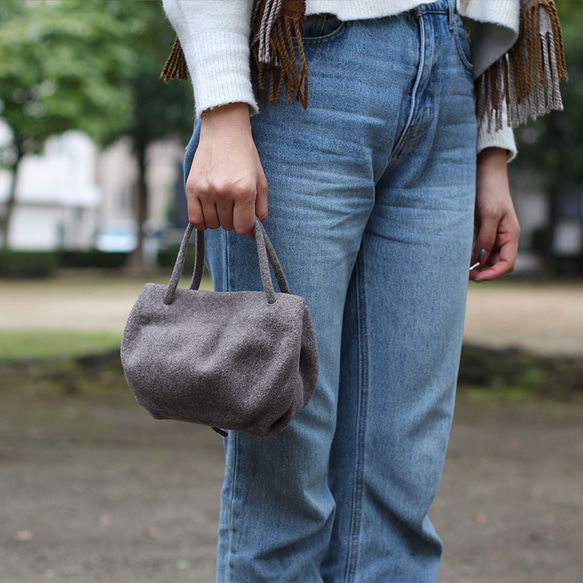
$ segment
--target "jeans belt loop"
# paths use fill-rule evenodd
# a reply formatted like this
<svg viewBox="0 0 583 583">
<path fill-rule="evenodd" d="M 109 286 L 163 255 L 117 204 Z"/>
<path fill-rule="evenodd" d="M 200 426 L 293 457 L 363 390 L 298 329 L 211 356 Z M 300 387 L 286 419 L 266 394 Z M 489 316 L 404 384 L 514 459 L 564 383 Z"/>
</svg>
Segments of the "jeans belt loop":
<svg viewBox="0 0 583 583">
<path fill-rule="evenodd" d="M 457 7 L 456 4 L 457 0 L 448 0 L 449 8 L 449 28 L 452 33 L 453 33 L 455 20 L 454 20 Z"/>
</svg>

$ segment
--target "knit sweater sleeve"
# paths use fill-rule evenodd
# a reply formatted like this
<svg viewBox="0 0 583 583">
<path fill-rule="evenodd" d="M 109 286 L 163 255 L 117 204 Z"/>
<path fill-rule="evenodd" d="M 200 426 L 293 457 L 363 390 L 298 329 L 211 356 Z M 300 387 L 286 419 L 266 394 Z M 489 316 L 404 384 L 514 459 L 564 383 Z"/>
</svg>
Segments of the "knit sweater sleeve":
<svg viewBox="0 0 583 583">
<path fill-rule="evenodd" d="M 478 153 L 487 148 L 492 147 L 502 148 L 507 150 L 507 162 L 513 161 L 517 154 L 517 147 L 515 142 L 513 129 L 506 124 L 506 113 L 503 111 L 503 127 L 499 130 L 492 128 L 489 132 L 487 119 L 479 120 L 478 128 L 477 151 Z"/>
<path fill-rule="evenodd" d="M 184 53 L 192 82 L 194 94 L 196 118 L 199 118 L 204 110 L 235 102 L 243 102 L 249 105 L 251 115 L 259 111 L 251 83 L 249 38 L 253 0 L 163 0 L 164 11 L 176 32 Z"/>
<path fill-rule="evenodd" d="M 463 18 L 470 35 L 472 50 L 472 60 L 474 67 L 474 80 L 480 75 L 503 54 L 509 50 L 516 41 L 519 27 L 520 0 L 507 0 L 495 2 L 485 2 L 481 0 L 459 0 L 458 5 L 459 12 Z M 513 130 L 507 123 L 507 116 L 504 103 L 502 114 L 503 122 L 503 127 L 499 130 L 488 126 L 487 117 L 478 120 L 478 132 L 477 149 L 478 153 L 488 147 L 498 147 L 508 150 L 507 160 L 511 161 L 517 156 L 517 150 Z"/>
</svg>

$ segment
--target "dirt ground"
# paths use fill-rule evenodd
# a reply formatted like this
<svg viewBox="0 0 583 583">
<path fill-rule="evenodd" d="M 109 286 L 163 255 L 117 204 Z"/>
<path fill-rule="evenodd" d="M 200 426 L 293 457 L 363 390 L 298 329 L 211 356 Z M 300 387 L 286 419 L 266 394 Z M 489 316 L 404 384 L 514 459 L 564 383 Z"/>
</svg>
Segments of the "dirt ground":
<svg viewBox="0 0 583 583">
<path fill-rule="evenodd" d="M 155 421 L 137 405 L 128 388 L 91 396 L 35 397 L 0 391 L 0 583 L 74 582 L 79 583 L 213 583 L 219 493 L 223 467 L 222 440 L 210 429 L 172 421 Z M 460 391 L 442 483 L 430 515 L 446 546 L 439 583 L 583 583 L 583 404 L 551 402 L 503 402 L 479 399 L 480 392 Z M 489 286 L 480 283 L 470 288 L 466 326 L 466 339 L 496 346 L 521 345 L 545 353 L 583 354 L 583 299 L 581 286 L 535 288 L 523 285 Z M 0 329 L 120 330 L 144 282 L 97 282 L 89 277 L 86 281 L 0 282 L 0 305 L 12 307 L 0 311 Z"/>
<path fill-rule="evenodd" d="M 21 398 L 1 398 L 0 453 L 2 476 L 0 483 L 0 582 L 5 583 L 77 582 L 107 583 L 209 583 L 213 582 L 218 505 L 223 463 L 221 439 L 209 429 L 171 421 L 154 421 L 126 395 L 114 398 L 50 400 L 27 402 Z M 443 478 L 430 516 L 446 545 L 439 583 L 582 583 L 583 516 L 582 512 L 583 456 L 583 407 L 569 404 L 474 402 L 461 392 Z"/>
</svg>

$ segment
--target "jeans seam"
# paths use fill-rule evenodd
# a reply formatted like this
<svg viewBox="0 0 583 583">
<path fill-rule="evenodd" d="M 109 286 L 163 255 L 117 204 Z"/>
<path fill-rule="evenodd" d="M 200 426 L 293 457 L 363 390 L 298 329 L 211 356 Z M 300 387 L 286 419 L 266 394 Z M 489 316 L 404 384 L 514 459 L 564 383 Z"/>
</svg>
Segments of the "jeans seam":
<svg viewBox="0 0 583 583">
<path fill-rule="evenodd" d="M 231 292 L 231 276 L 230 263 L 229 242 L 228 231 L 225 230 L 223 235 L 224 239 L 225 256 L 224 265 L 224 272 L 223 274 L 226 285 L 227 291 Z"/>
<path fill-rule="evenodd" d="M 347 22 L 343 21 L 336 30 L 322 37 L 312 37 L 302 38 L 302 44 L 305 46 L 314 46 L 328 44 L 336 40 L 346 32 L 347 28 Z M 294 39 L 296 45 L 298 40 Z"/>
<path fill-rule="evenodd" d="M 469 59 L 466 56 L 463 49 L 461 40 L 459 30 L 454 26 L 452 30 L 452 34 L 453 34 L 457 52 L 460 60 L 462 64 L 468 72 L 473 72 L 473 65 Z"/>
<path fill-rule="evenodd" d="M 237 473 L 236 471 L 238 459 L 238 437 L 237 432 L 231 432 L 232 441 L 235 442 L 231 445 L 234 449 L 232 468 L 232 477 L 233 475 L 231 490 L 231 497 L 229 511 L 229 536 L 228 547 L 226 555 L 225 570 L 225 583 L 229 583 L 231 579 L 230 575 L 231 573 L 231 559 L 233 543 L 233 518 L 235 502 L 235 492 L 237 484 Z"/>
<path fill-rule="evenodd" d="M 326 23 L 328 19 L 328 14 L 324 14 L 323 17 L 322 25 L 321 25 L 319 33 L 317 36 L 320 37 L 324 36 L 323 33 L 325 29 Z"/>
<path fill-rule="evenodd" d="M 355 581 L 360 556 L 359 547 L 360 532 L 362 521 L 362 508 L 364 464 L 368 379 L 368 368 L 367 364 L 368 354 L 366 316 L 365 272 L 363 242 L 356 263 L 356 304 L 358 328 L 359 371 L 358 380 L 358 403 L 356 433 L 356 450 L 351 522 L 349 536 L 349 544 L 346 575 L 346 582 L 351 583 Z"/>
<path fill-rule="evenodd" d="M 234 448 L 233 459 L 231 471 L 233 476 L 231 485 L 229 513 L 228 518 L 228 526 L 229 532 L 228 545 L 226 554 L 224 570 L 225 574 L 225 583 L 229 583 L 231 579 L 231 559 L 233 543 L 233 519 L 235 500 L 235 493 L 237 481 L 237 475 L 236 471 L 238 458 L 238 437 L 236 432 L 231 432 L 232 447 Z M 224 265 L 224 279 L 227 291 L 231 292 L 231 277 L 229 245 L 229 232 L 225 230 L 223 235 L 224 239 L 224 252 L 225 256 Z"/>
<path fill-rule="evenodd" d="M 415 109 L 417 105 L 417 95 L 422 78 L 425 65 L 425 51 L 426 47 L 425 36 L 425 25 L 422 12 L 419 8 L 416 12 L 419 24 L 420 48 L 420 57 L 417 74 L 415 80 L 411 94 L 411 99 L 409 116 L 402 133 L 397 143 L 389 155 L 385 169 L 386 170 L 394 160 L 398 156 L 404 145 L 411 137 L 411 130 L 412 124 L 415 114 Z"/>
</svg>

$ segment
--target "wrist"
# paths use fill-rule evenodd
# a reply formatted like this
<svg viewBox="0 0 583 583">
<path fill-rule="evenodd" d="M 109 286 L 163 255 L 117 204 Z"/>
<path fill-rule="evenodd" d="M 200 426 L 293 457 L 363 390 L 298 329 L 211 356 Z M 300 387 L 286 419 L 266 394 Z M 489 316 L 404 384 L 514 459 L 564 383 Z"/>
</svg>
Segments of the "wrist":
<svg viewBox="0 0 583 583">
<path fill-rule="evenodd" d="M 209 109 L 203 111 L 201 115 L 201 124 L 209 128 L 224 126 L 232 128 L 233 126 L 242 127 L 250 127 L 250 116 L 249 105 L 244 102 L 237 102 L 235 103 L 230 103 Z"/>
<path fill-rule="evenodd" d="M 477 157 L 477 162 L 479 167 L 484 167 L 484 166 L 501 168 L 507 166 L 508 154 L 508 150 L 504 148 L 494 147 L 489 147 L 480 151 Z"/>
</svg>

